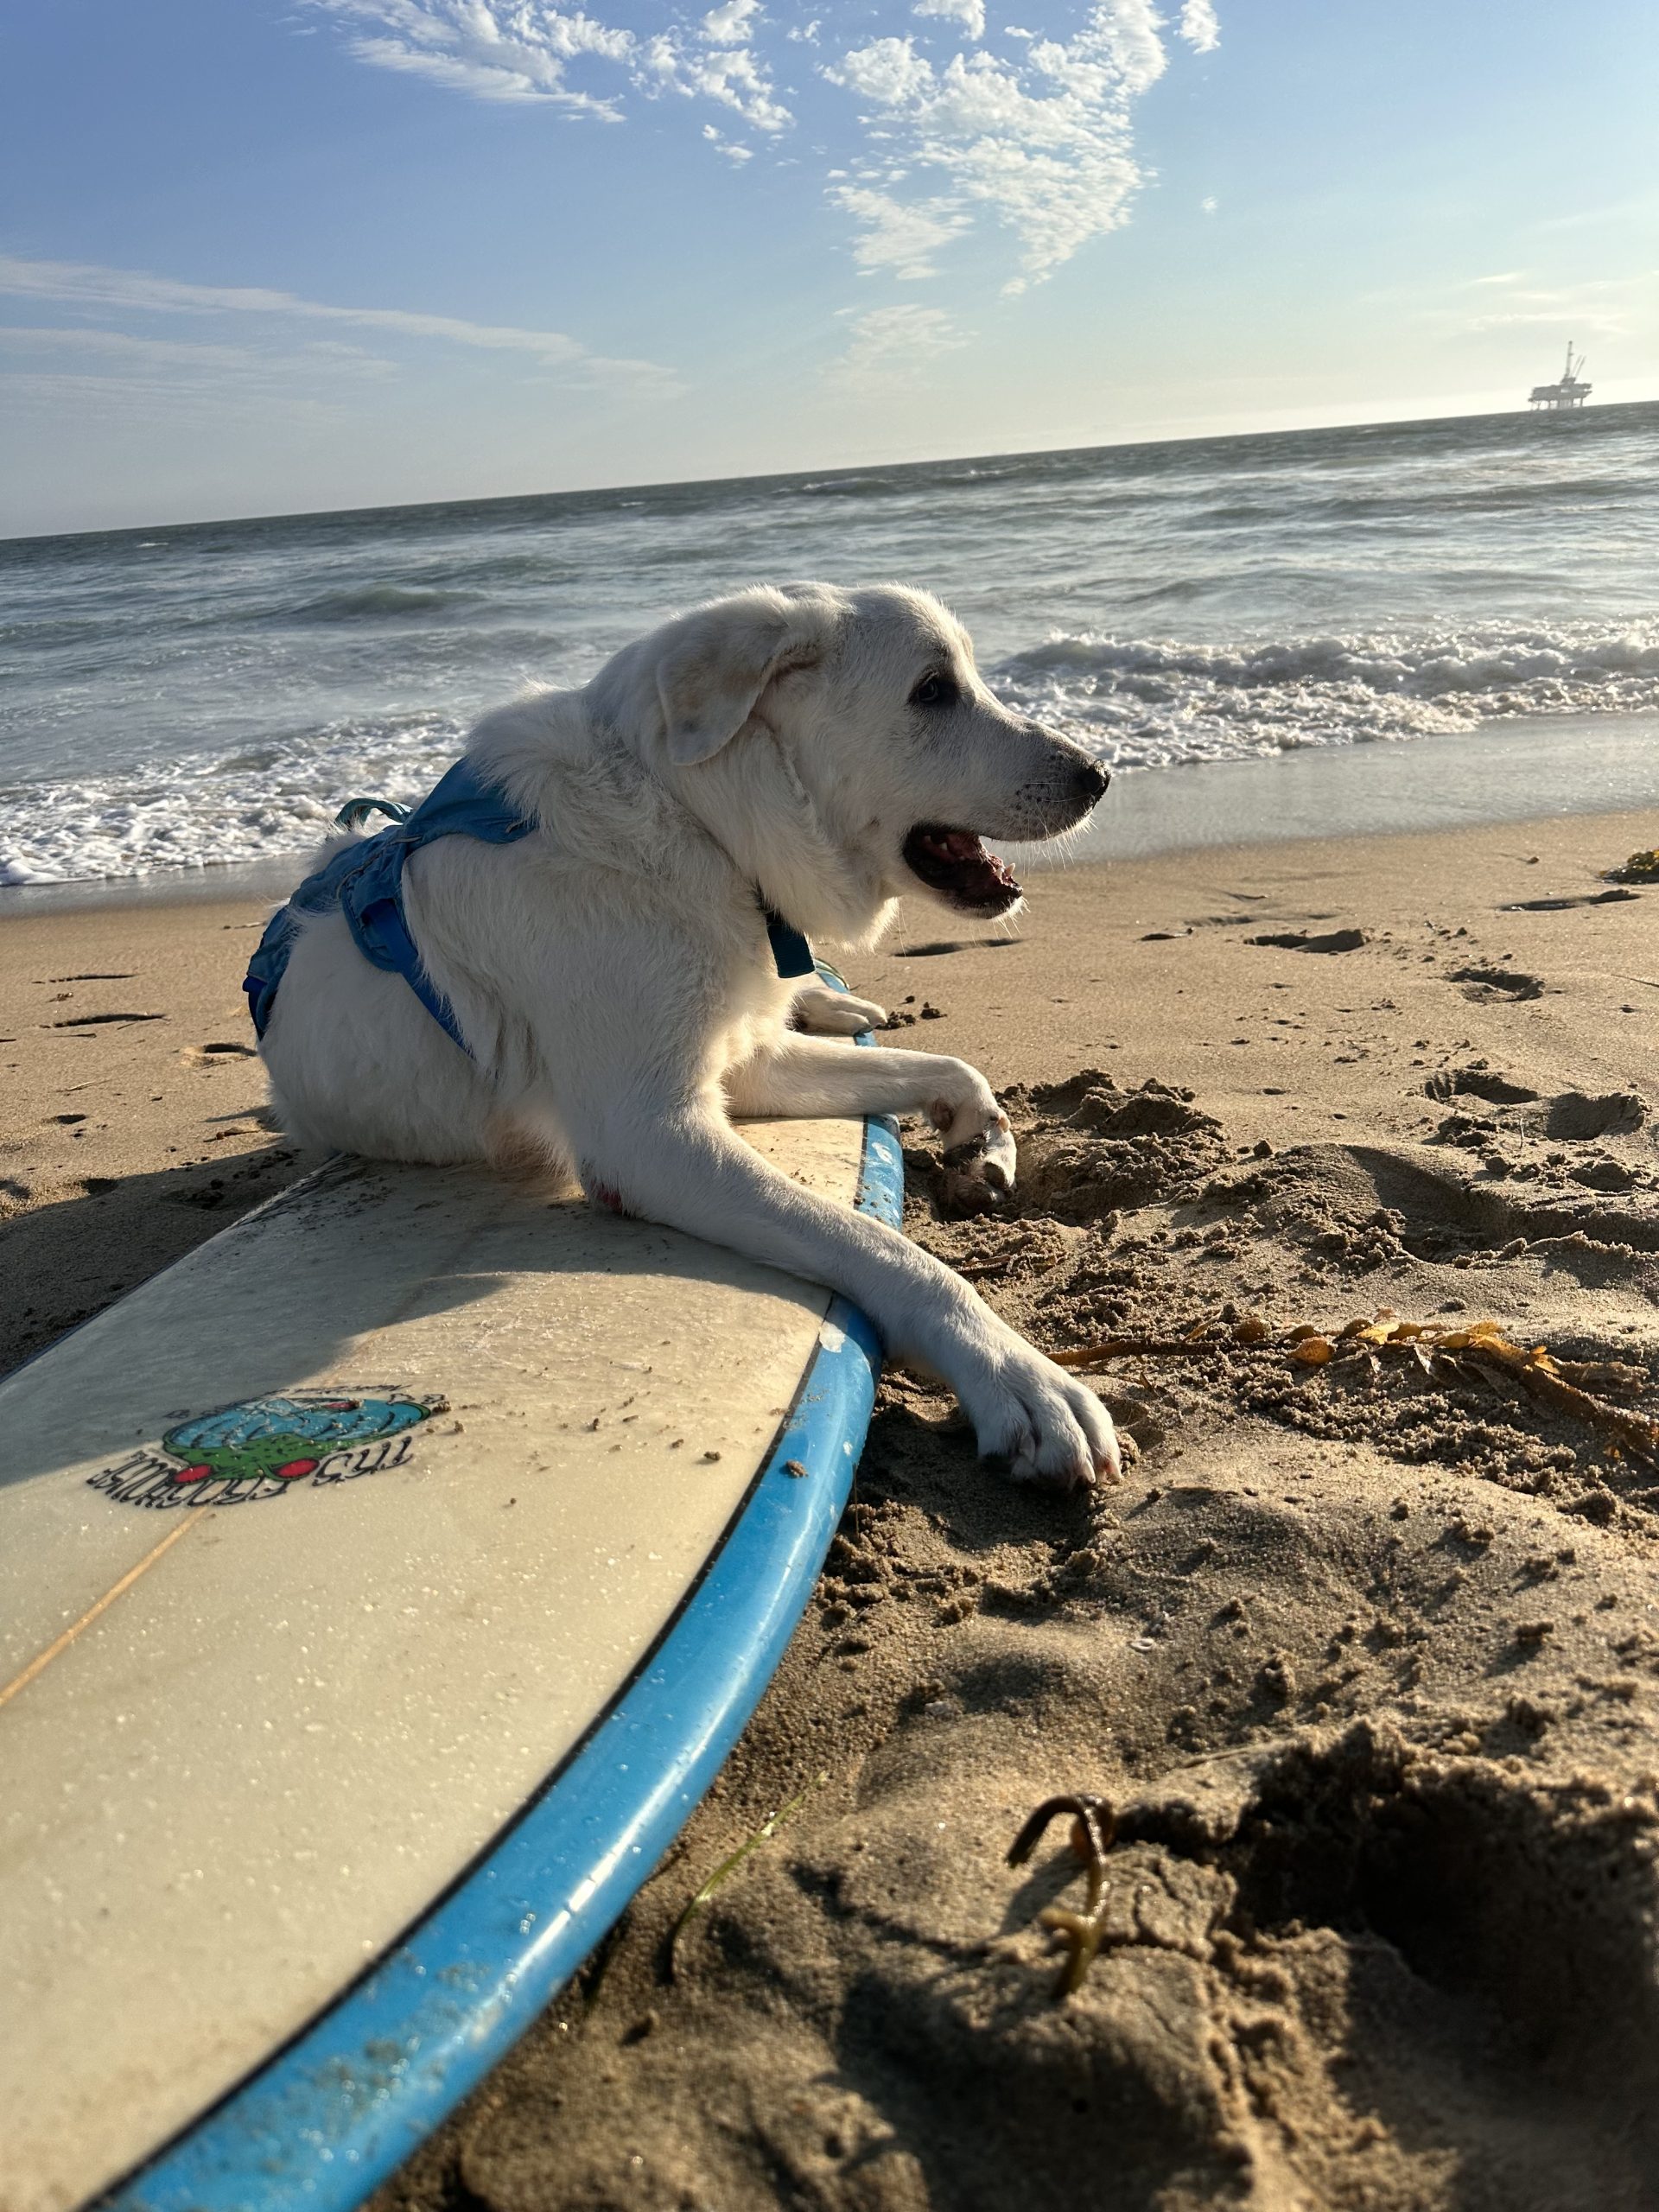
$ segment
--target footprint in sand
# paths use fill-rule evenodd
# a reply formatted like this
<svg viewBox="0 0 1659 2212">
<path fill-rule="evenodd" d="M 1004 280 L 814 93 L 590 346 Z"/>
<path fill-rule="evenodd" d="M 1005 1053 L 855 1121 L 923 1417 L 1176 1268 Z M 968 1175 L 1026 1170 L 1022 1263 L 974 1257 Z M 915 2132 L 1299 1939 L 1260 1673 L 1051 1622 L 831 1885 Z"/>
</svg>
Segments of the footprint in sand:
<svg viewBox="0 0 1659 2212">
<path fill-rule="evenodd" d="M 213 1066 L 228 1059 L 243 1057 L 257 1057 L 256 1049 L 242 1042 L 217 1041 L 182 1048 L 179 1057 L 188 1065 L 197 1066 Z"/>
<path fill-rule="evenodd" d="M 1570 1090 L 1550 1101 L 1545 1124 L 1545 1135 L 1556 1139 L 1583 1140 L 1633 1133 L 1644 1124 L 1648 1110 L 1643 1101 L 1632 1092 L 1593 1096 Z"/>
<path fill-rule="evenodd" d="M 1321 1944 L 1349 2030 L 1363 2051 L 1364 2110 L 1409 2113 L 1415 2126 L 1433 2106 L 1446 2140 L 1465 2138 L 1497 2184 L 1493 2202 L 1605 2203 L 1647 2201 L 1634 2175 L 1654 2172 L 1655 2129 L 1646 2118 L 1623 2141 L 1620 2082 L 1628 2068 L 1649 2074 L 1659 2059 L 1652 1996 L 1652 1802 L 1627 1795 L 1609 1812 L 1610 1790 L 1541 1788 L 1517 1758 L 1444 1759 L 1409 1743 L 1387 1720 L 1363 1719 L 1332 1742 L 1301 1730 L 1249 1765 L 1219 1768 L 1203 1821 L 1195 1816 L 1191 1775 L 1118 1808 L 1120 1848 L 1150 1844 L 1171 1873 L 1191 1864 L 1230 1878 L 1218 1923 L 1258 1958 L 1276 1956 L 1281 2002 L 1294 2014 L 1300 2002 L 1286 1945 Z M 1300 2076 L 1287 2063 L 1275 2081 L 1275 2113 L 1300 2099 L 1302 2130 L 1332 2143 L 1353 2125 L 1351 2108 L 1313 2066 Z M 1495 1739 L 1532 1742 L 1554 1712 L 1512 1697 L 1509 1727 L 1488 1723 Z M 1459 2052 L 1454 2095 L 1425 2086 L 1436 2045 Z M 1526 2102 L 1549 2120 L 1519 2152 L 1510 2113 Z M 1522 2194 L 1519 2172 L 1527 2157 L 1554 2169 L 1544 2191 Z M 1549 1624 L 1523 1622 L 1516 1630 L 1522 1653 L 1531 1656 Z M 1413 2202 L 1465 2201 L 1427 2189 Z M 1247 2080 L 1249 2058 L 1240 2047 L 1230 2062 Z"/>
<path fill-rule="evenodd" d="M 1541 979 L 1524 972 L 1496 967 L 1467 966 L 1452 971 L 1447 980 L 1465 986 L 1465 995 L 1474 1001 L 1490 1004 L 1516 1003 L 1537 999 L 1543 995 L 1544 986 Z"/>
<path fill-rule="evenodd" d="M 1583 1141 L 1636 1133 L 1645 1124 L 1649 1110 L 1645 1102 L 1635 1093 L 1587 1094 L 1573 1090 L 1548 1098 L 1534 1089 L 1481 1067 L 1444 1070 L 1429 1077 L 1423 1086 L 1426 1096 L 1441 1103 L 1470 1096 L 1496 1105 L 1538 1105 L 1541 1110 L 1541 1134 L 1556 1141 Z"/>
<path fill-rule="evenodd" d="M 1472 1096 L 1494 1104 L 1519 1104 L 1536 1102 L 1541 1095 L 1535 1090 L 1510 1081 L 1483 1068 L 1473 1067 L 1443 1071 L 1429 1077 L 1423 1086 L 1425 1095 L 1442 1103 L 1458 1096 Z"/>
<path fill-rule="evenodd" d="M 1614 888 L 1600 893 L 1543 898 L 1508 903 L 1497 908 L 1498 912 L 1551 912 L 1632 901 L 1641 895 L 1631 889 Z"/>
<path fill-rule="evenodd" d="M 1017 943 L 1019 939 L 1006 938 L 990 938 L 976 939 L 938 941 L 901 948 L 893 957 L 900 959 L 938 957 L 970 949 L 1005 949 Z"/>
<path fill-rule="evenodd" d="M 1360 949 L 1370 941 L 1362 929 L 1349 927 L 1316 935 L 1302 931 L 1269 933 L 1255 936 L 1244 940 L 1249 945 L 1288 950 L 1316 954 L 1334 955 Z"/>
</svg>

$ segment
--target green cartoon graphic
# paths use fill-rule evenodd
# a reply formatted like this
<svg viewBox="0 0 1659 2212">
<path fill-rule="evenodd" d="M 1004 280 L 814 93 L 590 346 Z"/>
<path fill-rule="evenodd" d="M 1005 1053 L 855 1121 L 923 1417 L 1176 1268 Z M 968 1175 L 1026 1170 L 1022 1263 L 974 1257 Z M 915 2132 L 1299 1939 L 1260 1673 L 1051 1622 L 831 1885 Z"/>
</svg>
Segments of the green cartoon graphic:
<svg viewBox="0 0 1659 2212">
<path fill-rule="evenodd" d="M 142 1448 L 126 1462 L 89 1479 L 118 1502 L 146 1506 L 238 1503 L 276 1496 L 306 1483 L 322 1487 L 403 1464 L 408 1454 L 408 1432 L 448 1406 L 442 1396 L 410 1395 L 394 1386 L 375 1385 L 365 1389 L 298 1389 L 263 1396 L 177 1422 L 163 1433 L 158 1447 Z"/>
</svg>

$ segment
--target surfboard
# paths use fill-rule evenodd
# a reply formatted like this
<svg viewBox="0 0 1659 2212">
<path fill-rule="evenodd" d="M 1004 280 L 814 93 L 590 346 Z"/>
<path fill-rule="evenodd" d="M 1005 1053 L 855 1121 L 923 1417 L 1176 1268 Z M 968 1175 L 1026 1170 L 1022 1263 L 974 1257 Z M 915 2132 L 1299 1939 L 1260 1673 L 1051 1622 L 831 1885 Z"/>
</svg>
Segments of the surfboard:
<svg viewBox="0 0 1659 2212">
<path fill-rule="evenodd" d="M 0 1970 L 10 2025 L 0 2043 L 0 2212 L 66 2212 L 92 2201 L 133 2212 L 346 2212 L 394 2168 L 506 2050 L 613 1923 L 706 1789 L 776 1668 L 841 1516 L 868 1422 L 880 1354 L 864 1317 L 825 1292 L 671 1231 L 512 1187 L 480 1171 L 399 1168 L 338 1160 L 250 1214 L 0 1384 Z M 903 1172 L 892 1126 L 874 1121 L 749 1125 L 748 1141 L 802 1184 L 896 1223 Z"/>
</svg>

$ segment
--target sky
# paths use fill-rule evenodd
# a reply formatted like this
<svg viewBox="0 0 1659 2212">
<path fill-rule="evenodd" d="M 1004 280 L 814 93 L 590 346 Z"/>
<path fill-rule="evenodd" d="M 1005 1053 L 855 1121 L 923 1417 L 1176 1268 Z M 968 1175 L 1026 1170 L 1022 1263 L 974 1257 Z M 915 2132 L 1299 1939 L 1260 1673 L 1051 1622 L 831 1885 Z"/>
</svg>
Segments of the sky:
<svg viewBox="0 0 1659 2212">
<path fill-rule="evenodd" d="M 1569 337 L 1584 348 L 1597 402 L 1659 397 L 1659 18 L 1640 0 L 720 0 L 711 10 L 608 0 L 15 0 L 0 13 L 0 536 L 479 497 L 1504 409 L 1558 370 Z"/>
</svg>

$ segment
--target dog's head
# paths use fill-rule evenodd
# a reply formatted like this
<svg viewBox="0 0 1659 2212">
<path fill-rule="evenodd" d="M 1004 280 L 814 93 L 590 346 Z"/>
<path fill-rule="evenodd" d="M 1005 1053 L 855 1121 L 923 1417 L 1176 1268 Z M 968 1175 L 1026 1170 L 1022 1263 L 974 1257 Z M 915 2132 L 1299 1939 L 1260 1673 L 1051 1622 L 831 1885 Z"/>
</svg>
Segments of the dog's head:
<svg viewBox="0 0 1659 2212">
<path fill-rule="evenodd" d="M 1080 823 L 1108 787 L 1108 772 L 1066 738 L 1002 707 L 979 677 L 967 632 L 936 599 L 893 585 L 849 591 L 819 583 L 754 588 L 700 607 L 620 655 L 594 683 L 595 702 L 614 724 L 631 720 L 658 766 L 792 918 L 811 927 L 800 876 L 835 864 L 844 888 L 874 908 L 904 893 L 925 889 L 961 912 L 986 918 L 1008 912 L 1022 895 L 1010 868 L 984 848 L 984 837 L 1039 842 Z"/>
</svg>

